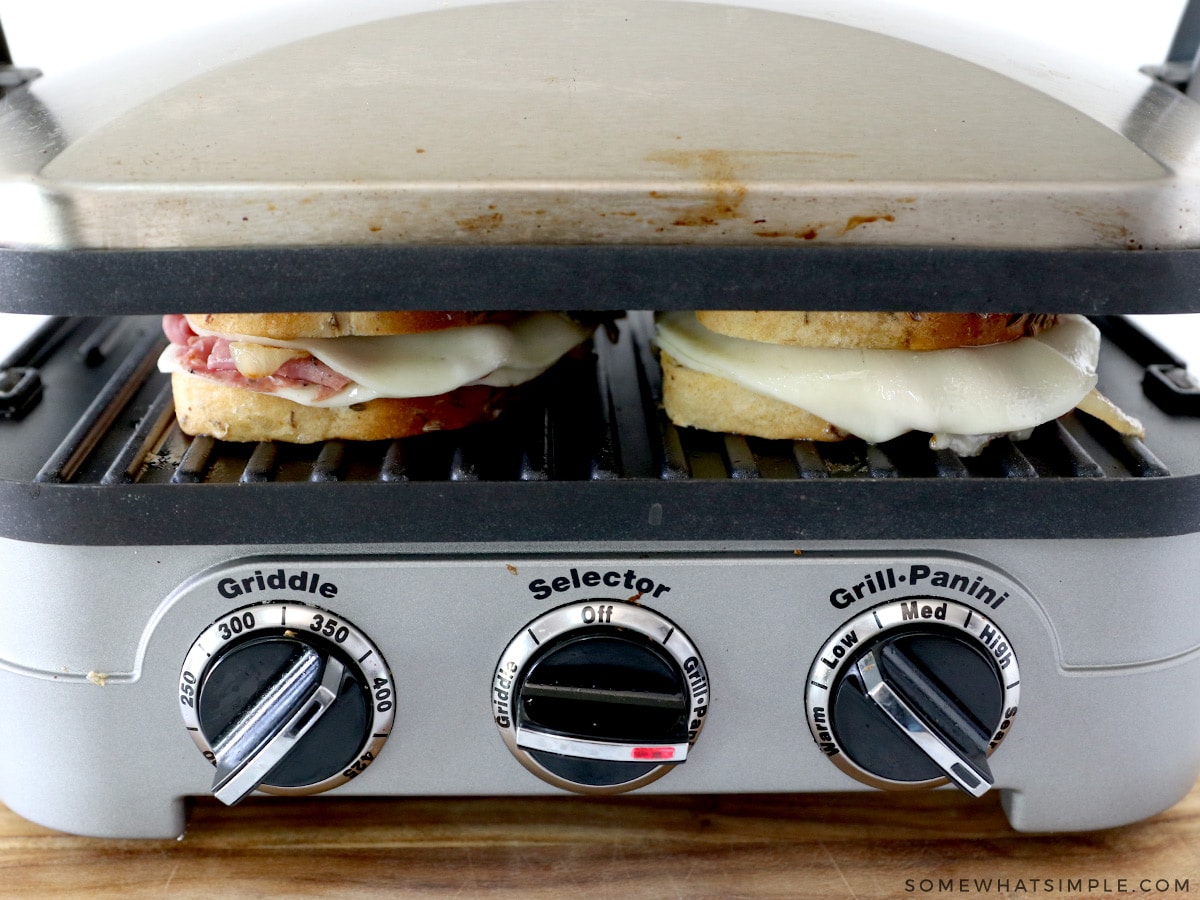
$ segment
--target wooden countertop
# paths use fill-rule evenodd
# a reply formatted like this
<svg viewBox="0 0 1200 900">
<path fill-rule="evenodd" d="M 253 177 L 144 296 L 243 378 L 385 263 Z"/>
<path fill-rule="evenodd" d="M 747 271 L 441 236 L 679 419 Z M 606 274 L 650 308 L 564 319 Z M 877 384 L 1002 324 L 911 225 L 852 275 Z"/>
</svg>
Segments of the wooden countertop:
<svg viewBox="0 0 1200 900">
<path fill-rule="evenodd" d="M 209 799 L 194 802 L 183 839 L 149 841 L 85 839 L 43 829 L 0 807 L 0 896 L 140 899 L 144 897 L 379 897 L 626 898 L 757 897 L 867 898 L 1139 895 L 1174 898 L 1200 893 L 1200 784 L 1181 803 L 1147 822 L 1101 832 L 1060 836 L 1021 835 L 1010 830 L 995 797 L 974 801 L 954 793 L 743 796 L 493 799 L 254 799 L 230 810 Z"/>
</svg>

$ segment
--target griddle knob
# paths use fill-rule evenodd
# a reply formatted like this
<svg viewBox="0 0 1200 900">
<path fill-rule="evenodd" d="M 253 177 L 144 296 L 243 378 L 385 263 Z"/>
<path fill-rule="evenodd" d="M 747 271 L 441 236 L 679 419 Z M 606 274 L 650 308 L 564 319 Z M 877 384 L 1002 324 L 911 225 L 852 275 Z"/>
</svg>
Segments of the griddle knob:
<svg viewBox="0 0 1200 900">
<path fill-rule="evenodd" d="M 202 632 L 189 653 L 181 675 L 180 698 L 186 724 L 198 746 L 217 768 L 211 789 L 214 797 L 231 806 L 255 790 L 281 794 L 308 794 L 330 789 L 360 775 L 376 757 L 391 728 L 394 694 L 391 676 L 378 650 L 353 625 L 322 610 L 298 604 L 269 603 L 236 610 Z"/>
<path fill-rule="evenodd" d="M 708 676 L 697 649 L 676 625 L 654 611 L 616 599 L 595 599 L 560 607 L 528 624 L 506 648 L 495 670 L 492 688 L 493 714 L 501 735 L 515 757 L 538 777 L 556 786 L 579 793 L 616 793 L 647 785 L 686 761 L 704 723 L 709 701 Z"/>
<path fill-rule="evenodd" d="M 820 748 L 837 764 L 860 781 L 886 789 L 933 787 L 949 782 L 971 796 L 981 796 L 996 783 L 987 757 L 1007 734 L 1016 711 L 1019 680 L 1015 655 L 1005 635 L 979 612 L 948 600 L 925 597 L 887 604 L 843 627 L 822 649 L 812 669 L 808 692 L 809 725 Z"/>
</svg>

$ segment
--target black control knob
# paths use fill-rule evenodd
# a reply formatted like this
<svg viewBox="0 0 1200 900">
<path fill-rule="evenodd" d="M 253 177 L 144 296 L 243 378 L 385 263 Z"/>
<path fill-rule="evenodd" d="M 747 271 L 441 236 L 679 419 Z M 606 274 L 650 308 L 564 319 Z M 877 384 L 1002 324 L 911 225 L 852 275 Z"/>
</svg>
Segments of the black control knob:
<svg viewBox="0 0 1200 900">
<path fill-rule="evenodd" d="M 696 648 L 677 626 L 655 612 L 626 602 L 604 599 L 577 603 L 556 609 L 529 624 L 507 647 L 497 666 L 491 692 L 496 723 L 510 750 L 526 767 L 548 782 L 577 792 L 612 792 L 628 790 L 648 783 L 685 761 L 708 713 L 708 677 Z"/>
<path fill-rule="evenodd" d="M 897 789 L 935 786 L 948 780 L 972 796 L 980 796 L 995 784 L 987 758 L 1008 732 L 1018 706 L 1019 676 L 1012 646 L 997 626 L 977 611 L 944 598 L 922 597 L 897 601 L 873 609 L 843 626 L 824 646 L 812 668 L 807 694 L 809 727 L 819 746 L 832 760 L 857 779 L 879 787 Z"/>
<path fill-rule="evenodd" d="M 381 654 L 356 627 L 329 612 L 300 604 L 278 602 L 242 608 L 217 621 L 200 635 L 186 658 L 180 680 L 180 699 L 186 725 L 198 746 L 217 768 L 211 792 L 219 799 L 232 805 L 257 788 L 272 793 L 306 794 L 326 790 L 359 775 L 375 759 L 390 731 L 394 707 L 394 686 Z"/>
</svg>

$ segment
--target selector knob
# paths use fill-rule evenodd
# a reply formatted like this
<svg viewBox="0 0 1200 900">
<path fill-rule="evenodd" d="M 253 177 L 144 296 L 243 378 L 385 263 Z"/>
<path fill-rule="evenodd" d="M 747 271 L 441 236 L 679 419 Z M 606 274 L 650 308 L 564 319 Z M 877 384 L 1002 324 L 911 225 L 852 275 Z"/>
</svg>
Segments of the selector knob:
<svg viewBox="0 0 1200 900">
<path fill-rule="evenodd" d="M 382 654 L 357 627 L 328 611 L 297 603 L 273 602 L 240 608 L 216 621 L 199 636 L 186 656 L 180 678 L 180 701 L 184 722 L 196 744 L 217 769 L 211 791 L 220 801 L 233 805 L 256 789 L 275 794 L 308 794 L 328 790 L 358 776 L 373 762 L 390 732 L 394 717 L 395 687 Z"/>
<path fill-rule="evenodd" d="M 577 792 L 621 792 L 647 784 L 684 762 L 703 725 L 708 706 L 708 677 L 699 653 L 684 633 L 668 619 L 646 608 L 618 600 L 600 599 L 574 603 L 554 610 L 533 621 L 508 644 L 496 668 L 491 692 L 496 725 L 511 752 L 529 769 L 548 783 Z"/>
<path fill-rule="evenodd" d="M 847 623 L 825 643 L 812 667 L 807 692 L 808 725 L 818 745 L 829 758 L 857 780 L 886 789 L 932 788 L 948 781 L 972 796 L 980 796 L 995 784 L 987 758 L 1007 734 L 1018 706 L 1020 678 L 1012 645 L 996 625 L 974 609 L 943 598 L 917 596 L 873 608 Z"/>
</svg>

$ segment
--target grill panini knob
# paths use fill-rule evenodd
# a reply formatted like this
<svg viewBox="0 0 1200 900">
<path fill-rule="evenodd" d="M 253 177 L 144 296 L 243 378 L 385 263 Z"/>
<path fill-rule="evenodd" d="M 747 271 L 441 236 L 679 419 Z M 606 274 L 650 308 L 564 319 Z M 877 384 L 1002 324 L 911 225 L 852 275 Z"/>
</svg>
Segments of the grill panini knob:
<svg viewBox="0 0 1200 900">
<path fill-rule="evenodd" d="M 684 762 L 702 727 L 708 707 L 709 688 L 706 670 L 697 649 L 680 629 L 664 617 L 648 609 L 623 601 L 600 598 L 559 607 L 530 623 L 506 648 L 494 672 L 492 699 L 495 722 L 510 751 L 532 772 L 553 785 L 581 793 L 616 793 L 646 785 Z"/>
<path fill-rule="evenodd" d="M 1008 733 L 1019 704 L 1019 675 L 1011 643 L 995 624 L 973 609 L 946 599 L 920 596 L 875 607 L 843 626 L 822 648 L 811 669 L 807 697 L 808 724 L 818 745 L 832 761 L 857 780 L 885 789 L 917 789 L 952 783 L 971 796 L 980 796 L 996 783 L 987 758 Z"/>
<path fill-rule="evenodd" d="M 275 794 L 310 794 L 334 788 L 360 775 L 376 758 L 392 727 L 395 691 L 386 663 L 378 649 L 354 625 L 325 610 L 300 604 L 277 602 L 244 607 L 221 618 L 202 633 L 187 655 L 180 677 L 180 702 L 185 723 L 199 749 L 217 767 L 211 791 L 220 801 L 233 805 L 256 789 Z"/>
</svg>

